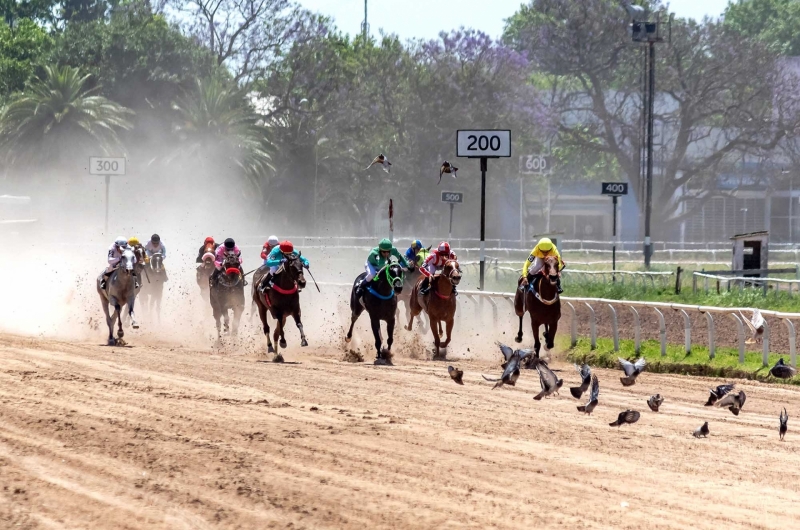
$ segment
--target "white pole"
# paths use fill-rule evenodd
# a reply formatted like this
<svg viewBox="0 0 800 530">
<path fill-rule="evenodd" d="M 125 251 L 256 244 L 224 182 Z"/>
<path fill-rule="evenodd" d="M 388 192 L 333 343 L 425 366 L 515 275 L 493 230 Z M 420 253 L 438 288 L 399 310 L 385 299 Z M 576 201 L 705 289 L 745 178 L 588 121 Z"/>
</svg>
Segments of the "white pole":
<svg viewBox="0 0 800 530">
<path fill-rule="evenodd" d="M 110 176 L 105 174 L 105 212 L 104 235 L 108 236 L 109 232 L 108 231 L 109 215 L 109 198 Z"/>
</svg>

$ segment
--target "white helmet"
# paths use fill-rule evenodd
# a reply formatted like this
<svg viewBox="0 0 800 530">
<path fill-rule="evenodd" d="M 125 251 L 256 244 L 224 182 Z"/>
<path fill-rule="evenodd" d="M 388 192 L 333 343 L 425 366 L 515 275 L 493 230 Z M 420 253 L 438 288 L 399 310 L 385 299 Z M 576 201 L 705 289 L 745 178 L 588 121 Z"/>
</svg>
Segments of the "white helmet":
<svg viewBox="0 0 800 530">
<path fill-rule="evenodd" d="M 120 236 L 118 236 L 115 240 L 115 245 L 120 247 L 127 246 L 128 242 L 127 238 Z"/>
<path fill-rule="evenodd" d="M 279 245 L 279 240 L 277 236 L 275 235 L 270 235 L 268 239 L 268 244 L 273 247 Z"/>
</svg>

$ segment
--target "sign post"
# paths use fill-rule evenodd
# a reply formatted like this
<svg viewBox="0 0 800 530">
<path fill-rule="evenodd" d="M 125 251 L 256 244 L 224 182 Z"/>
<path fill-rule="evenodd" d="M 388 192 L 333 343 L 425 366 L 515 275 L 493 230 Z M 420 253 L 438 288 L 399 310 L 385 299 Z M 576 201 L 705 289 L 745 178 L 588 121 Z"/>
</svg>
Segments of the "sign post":
<svg viewBox="0 0 800 530">
<path fill-rule="evenodd" d="M 519 192 L 520 196 L 520 243 L 524 245 L 526 238 L 524 219 L 524 184 L 523 175 L 538 175 L 542 176 L 551 174 L 552 168 L 552 159 L 549 154 L 539 153 L 541 154 L 522 155 L 519 160 L 520 172 Z M 549 223 L 550 209 L 549 205 L 550 201 L 550 184 L 548 179 L 548 193 L 547 204 L 548 222 L 546 228 L 546 232 L 550 230 Z"/>
<path fill-rule="evenodd" d="M 441 194 L 441 202 L 445 203 L 449 203 L 450 209 L 448 240 L 452 240 L 452 234 L 453 216 L 454 208 L 455 204 L 459 204 L 463 203 L 463 193 L 457 192 L 443 191 Z"/>
<path fill-rule="evenodd" d="M 485 283 L 485 206 L 486 174 L 489 158 L 511 157 L 511 130 L 457 130 L 457 157 L 480 158 L 481 182 L 480 259 L 480 272 L 479 289 L 483 291 Z"/>
<path fill-rule="evenodd" d="M 607 182 L 603 182 L 601 188 L 601 195 L 612 196 L 612 237 L 612 271 L 616 271 L 616 249 L 617 233 L 616 229 L 617 221 L 617 211 L 618 197 L 623 196 L 628 194 L 628 183 Z M 612 282 L 616 282 L 616 276 L 612 273 Z"/>
<path fill-rule="evenodd" d="M 110 177 L 114 175 L 124 176 L 126 173 L 126 159 L 121 157 L 108 158 L 106 157 L 90 157 L 90 166 L 89 170 L 91 175 L 105 176 L 105 212 L 104 235 L 108 235 L 109 209 L 109 199 Z"/>
</svg>

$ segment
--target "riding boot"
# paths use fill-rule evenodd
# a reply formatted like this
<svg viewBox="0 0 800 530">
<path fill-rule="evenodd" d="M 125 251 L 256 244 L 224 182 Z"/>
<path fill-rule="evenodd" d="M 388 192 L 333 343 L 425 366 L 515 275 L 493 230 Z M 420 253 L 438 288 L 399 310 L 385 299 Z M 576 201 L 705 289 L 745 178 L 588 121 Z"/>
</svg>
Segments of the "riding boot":
<svg viewBox="0 0 800 530">
<path fill-rule="evenodd" d="M 273 287 L 272 282 L 272 273 L 267 273 L 267 274 L 261 282 L 261 284 L 259 288 L 259 291 L 263 294 L 265 294 L 267 290 L 271 289 Z"/>
<path fill-rule="evenodd" d="M 562 294 L 563 292 L 563 290 L 561 286 L 561 280 L 560 276 L 559 276 L 556 283 L 557 288 L 557 292 L 558 294 Z"/>
<path fill-rule="evenodd" d="M 356 286 L 355 293 L 356 298 L 360 298 L 363 294 L 364 290 L 364 287 L 366 282 L 364 278 L 362 278 L 358 283 Z"/>
<path fill-rule="evenodd" d="M 431 278 L 426 276 L 420 286 L 420 294 L 425 295 L 429 293 L 431 285 L 430 279 Z"/>
<path fill-rule="evenodd" d="M 110 272 L 104 272 L 101 280 L 100 287 L 101 290 L 105 290 L 107 286 L 107 283 L 108 279 L 113 272 L 113 270 Z"/>
<path fill-rule="evenodd" d="M 531 287 L 532 292 L 537 295 L 539 294 L 539 290 L 538 292 L 540 280 L 542 276 L 539 272 L 529 277 L 529 284 Z"/>
</svg>

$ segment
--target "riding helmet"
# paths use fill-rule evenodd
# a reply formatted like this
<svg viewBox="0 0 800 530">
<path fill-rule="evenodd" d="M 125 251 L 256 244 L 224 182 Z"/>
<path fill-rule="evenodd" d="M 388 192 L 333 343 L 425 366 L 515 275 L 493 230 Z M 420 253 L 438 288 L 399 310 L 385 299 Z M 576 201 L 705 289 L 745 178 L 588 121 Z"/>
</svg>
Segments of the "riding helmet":
<svg viewBox="0 0 800 530">
<path fill-rule="evenodd" d="M 233 250 L 235 246 L 235 241 L 231 238 L 227 238 L 224 242 L 224 244 L 225 248 L 229 250 Z"/>
<path fill-rule="evenodd" d="M 159 244 L 160 242 L 160 236 L 157 234 L 153 234 L 151 237 L 151 241 L 155 244 Z"/>
<path fill-rule="evenodd" d="M 393 245 L 391 241 L 387 238 L 383 238 L 379 243 L 379 250 L 384 251 L 391 251 L 393 247 Z"/>
<path fill-rule="evenodd" d="M 554 245 L 553 245 L 552 241 L 548 238 L 543 238 L 538 242 L 537 247 L 543 252 L 548 252 L 552 250 Z"/>
<path fill-rule="evenodd" d="M 205 244 L 214 244 L 215 242 L 213 237 L 209 236 L 205 238 L 204 243 Z"/>
<path fill-rule="evenodd" d="M 118 246 L 126 246 L 128 245 L 128 241 L 125 237 L 119 236 L 115 239 L 115 245 Z"/>
<path fill-rule="evenodd" d="M 133 236 L 134 237 L 130 237 L 127 242 L 130 246 L 135 246 L 140 245 L 140 242 L 137 237 Z"/>
<path fill-rule="evenodd" d="M 449 255 L 451 252 L 451 248 L 449 243 L 444 241 L 442 241 L 439 245 L 437 250 L 438 254 L 443 255 Z"/>
<path fill-rule="evenodd" d="M 281 242 L 280 243 L 279 247 L 281 252 L 285 254 L 294 252 L 293 245 L 290 241 L 286 240 Z"/>
<path fill-rule="evenodd" d="M 412 242 L 412 248 L 416 249 L 414 250 L 419 250 L 422 248 L 422 244 L 420 240 L 416 240 Z"/>
<path fill-rule="evenodd" d="M 267 241 L 267 244 L 272 247 L 279 245 L 279 240 L 276 235 L 270 235 Z"/>
</svg>

